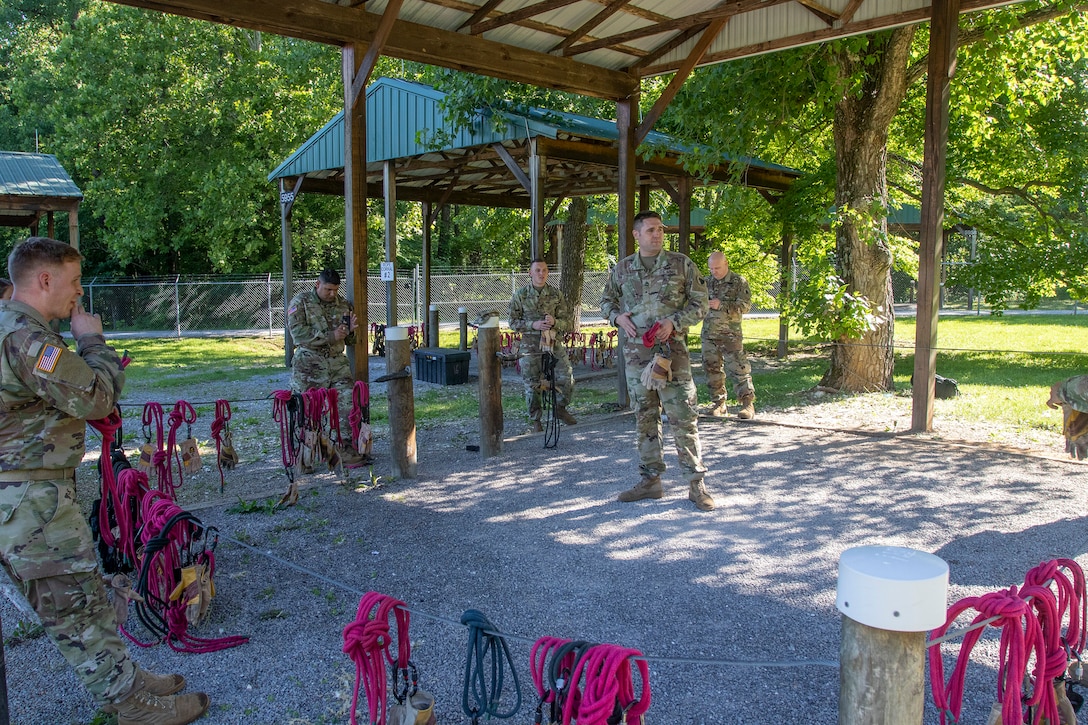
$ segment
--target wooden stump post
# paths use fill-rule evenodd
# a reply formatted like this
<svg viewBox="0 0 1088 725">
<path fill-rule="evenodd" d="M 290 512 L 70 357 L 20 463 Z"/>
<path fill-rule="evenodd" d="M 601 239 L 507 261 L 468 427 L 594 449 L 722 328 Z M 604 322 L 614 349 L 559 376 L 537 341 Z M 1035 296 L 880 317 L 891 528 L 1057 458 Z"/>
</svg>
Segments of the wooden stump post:
<svg viewBox="0 0 1088 725">
<path fill-rule="evenodd" d="M 840 663 L 839 725 L 922 725 L 925 696 L 924 678 L 926 651 L 926 632 L 942 625 L 945 619 L 948 578 L 948 565 L 932 554 L 901 547 L 867 546 L 847 550 L 840 557 L 837 606 L 843 614 Z"/>
<path fill-rule="evenodd" d="M 485 458 L 499 455 L 502 451 L 503 433 L 503 420 L 501 362 L 497 355 L 500 349 L 499 321 L 497 317 L 492 317 L 478 328 L 479 405 L 480 421 L 481 451 Z"/>
<path fill-rule="evenodd" d="M 427 346 L 434 348 L 440 347 L 439 338 L 439 310 L 437 305 L 431 305 L 429 308 L 429 314 L 427 324 Z"/>
<path fill-rule="evenodd" d="M 389 380 L 387 393 L 389 402 L 390 442 L 390 453 L 393 475 L 400 479 L 416 479 L 417 465 L 416 430 L 414 415 L 413 380 L 411 376 L 411 352 L 407 328 L 392 326 L 386 328 L 386 359 L 387 373 L 391 374 L 407 369 L 410 375 Z"/>
<path fill-rule="evenodd" d="M 458 312 L 460 339 L 459 349 L 463 351 L 468 350 L 468 315 L 466 307 L 459 307 Z"/>
</svg>

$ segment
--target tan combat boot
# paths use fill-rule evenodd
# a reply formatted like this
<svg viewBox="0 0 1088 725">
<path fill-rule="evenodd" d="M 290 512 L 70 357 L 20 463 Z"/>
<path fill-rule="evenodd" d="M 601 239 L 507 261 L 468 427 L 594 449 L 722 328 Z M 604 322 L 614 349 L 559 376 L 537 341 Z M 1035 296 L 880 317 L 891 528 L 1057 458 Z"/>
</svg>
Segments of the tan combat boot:
<svg viewBox="0 0 1088 725">
<path fill-rule="evenodd" d="M 555 410 L 555 417 L 567 425 L 573 426 L 578 423 L 577 419 L 563 406 L 557 406 Z"/>
<path fill-rule="evenodd" d="M 714 500 L 705 487 L 703 479 L 690 482 L 689 500 L 695 503 L 696 508 L 703 511 L 709 511 L 714 509 L 716 505 Z"/>
<path fill-rule="evenodd" d="M 737 418 L 741 420 L 748 420 L 753 419 L 755 415 L 754 404 L 755 397 L 754 393 L 750 393 L 740 398 L 741 410 L 738 411 Z"/>
<path fill-rule="evenodd" d="M 618 496 L 618 500 L 622 502 L 632 502 L 647 499 L 661 499 L 663 496 L 663 490 L 660 477 L 656 476 L 650 477 L 643 476 L 637 485 L 628 490 L 621 492 Z"/>
<path fill-rule="evenodd" d="M 141 690 L 145 690 L 153 695 L 161 697 L 171 695 L 185 688 L 186 683 L 185 678 L 179 674 L 158 675 L 145 670 L 137 666 L 134 682 L 131 693 Z M 117 713 L 117 706 L 113 704 L 107 704 L 101 708 L 104 713 Z"/>
<path fill-rule="evenodd" d="M 716 417 L 725 417 L 727 414 L 727 408 L 726 401 L 724 398 L 719 401 L 713 401 L 705 408 L 705 415 Z"/>
<path fill-rule="evenodd" d="M 145 690 L 138 690 L 125 700 L 114 705 L 118 725 L 186 725 L 200 718 L 208 709 L 210 702 L 208 696 L 203 693 L 191 693 L 159 697 Z"/>
</svg>

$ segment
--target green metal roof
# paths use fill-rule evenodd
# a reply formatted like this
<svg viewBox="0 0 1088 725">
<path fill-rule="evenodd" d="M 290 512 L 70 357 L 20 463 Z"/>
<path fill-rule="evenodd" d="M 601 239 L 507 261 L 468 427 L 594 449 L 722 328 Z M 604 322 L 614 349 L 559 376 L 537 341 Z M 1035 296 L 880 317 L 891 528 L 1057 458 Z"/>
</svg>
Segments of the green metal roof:
<svg viewBox="0 0 1088 725">
<path fill-rule="evenodd" d="M 455 127 L 446 120 L 439 105 L 445 94 L 429 86 L 396 79 L 379 78 L 367 88 L 366 99 L 367 141 L 367 164 L 425 154 L 513 141 L 523 141 L 532 137 L 556 138 L 565 135 L 610 141 L 619 139 L 616 123 L 580 115 L 530 107 L 526 114 L 499 113 L 506 121 L 504 130 L 496 131 L 488 114 L 480 113 L 470 127 Z M 343 168 L 343 114 L 342 110 L 268 175 L 269 180 Z M 663 134 L 651 132 L 645 141 L 647 145 L 666 148 L 671 152 L 684 153 L 692 149 Z M 723 163 L 742 163 L 754 168 L 777 171 L 798 177 L 800 173 L 790 168 L 753 159 L 725 157 Z M 437 149 L 426 144 L 438 132 L 450 142 Z"/>
<path fill-rule="evenodd" d="M 0 196 L 61 198 L 68 199 L 83 199 L 83 194 L 68 175 L 55 156 L 48 154 L 0 151 Z"/>
</svg>

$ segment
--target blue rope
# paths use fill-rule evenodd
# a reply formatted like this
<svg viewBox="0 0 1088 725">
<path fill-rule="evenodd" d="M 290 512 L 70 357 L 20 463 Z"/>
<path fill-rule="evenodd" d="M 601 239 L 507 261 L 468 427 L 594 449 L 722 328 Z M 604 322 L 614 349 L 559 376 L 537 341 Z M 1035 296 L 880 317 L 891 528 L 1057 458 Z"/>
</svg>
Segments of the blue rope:
<svg viewBox="0 0 1088 725">
<path fill-rule="evenodd" d="M 465 714 L 472 719 L 472 723 L 478 723 L 481 715 L 503 719 L 513 717 L 520 708 L 522 699 L 519 681 L 508 646 L 504 638 L 495 634 L 496 629 L 482 612 L 469 608 L 462 615 L 460 623 L 468 627 L 468 643 L 462 701 L 462 708 Z M 499 711 L 504 683 L 504 662 L 508 663 L 514 683 L 516 701 L 511 709 L 505 713 Z M 484 669 L 485 660 L 489 660 L 490 678 L 486 677 Z M 470 705 L 470 688 L 474 704 Z"/>
</svg>

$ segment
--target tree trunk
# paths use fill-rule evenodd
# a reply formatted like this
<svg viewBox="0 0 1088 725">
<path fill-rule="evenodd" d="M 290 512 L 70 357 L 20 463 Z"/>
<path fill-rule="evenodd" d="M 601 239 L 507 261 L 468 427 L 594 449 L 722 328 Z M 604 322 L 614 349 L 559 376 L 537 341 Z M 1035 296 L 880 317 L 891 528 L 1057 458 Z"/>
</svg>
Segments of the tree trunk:
<svg viewBox="0 0 1088 725">
<path fill-rule="evenodd" d="M 861 295 L 870 301 L 880 318 L 875 328 L 857 339 L 839 338 L 832 351 L 829 369 L 821 382 L 823 386 L 855 392 L 893 390 L 893 349 L 894 315 L 891 279 L 892 253 L 887 241 L 887 200 L 886 167 L 888 133 L 891 122 L 906 92 L 906 79 L 913 28 L 901 28 L 871 37 L 868 49 L 858 52 L 843 49 L 836 55 L 840 76 L 847 84 L 851 78 L 863 78 L 859 85 L 851 85 L 837 105 L 834 120 L 837 171 L 836 208 L 854 210 L 863 214 L 860 218 L 846 215 L 836 233 L 836 263 L 841 276 L 851 294 Z"/>
<path fill-rule="evenodd" d="M 580 331 L 581 299 L 581 292 L 584 276 L 584 264 L 588 230 L 586 222 L 588 204 L 585 197 L 572 197 L 568 207 L 568 215 L 564 230 L 564 242 L 560 261 L 561 283 L 561 290 L 564 296 L 572 304 L 574 331 Z"/>
</svg>

